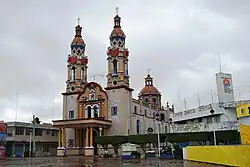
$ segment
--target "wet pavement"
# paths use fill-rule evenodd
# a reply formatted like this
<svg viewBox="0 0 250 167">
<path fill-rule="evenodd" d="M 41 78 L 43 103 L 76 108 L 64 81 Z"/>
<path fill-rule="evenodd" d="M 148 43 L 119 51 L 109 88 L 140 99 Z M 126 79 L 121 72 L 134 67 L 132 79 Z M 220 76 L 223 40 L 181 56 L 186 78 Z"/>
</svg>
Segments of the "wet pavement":
<svg viewBox="0 0 250 167">
<path fill-rule="evenodd" d="M 119 159 L 105 158 L 92 158 L 76 156 L 77 157 L 47 157 L 25 158 L 12 158 L 4 160 L 0 160 L 0 167 L 143 167 L 197 167 L 221 167 L 223 166 L 216 165 L 204 164 L 202 163 L 190 162 L 179 160 L 160 160 L 156 158 L 150 158 L 146 160 L 137 161 L 131 160 L 122 161 L 118 158 Z"/>
</svg>

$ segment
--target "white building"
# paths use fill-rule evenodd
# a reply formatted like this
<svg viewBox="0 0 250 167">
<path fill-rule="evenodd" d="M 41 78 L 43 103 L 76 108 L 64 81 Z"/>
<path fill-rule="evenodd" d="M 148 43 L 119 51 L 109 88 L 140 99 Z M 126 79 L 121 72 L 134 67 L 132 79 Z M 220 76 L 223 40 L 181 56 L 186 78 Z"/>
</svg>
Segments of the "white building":
<svg viewBox="0 0 250 167">
<path fill-rule="evenodd" d="M 218 99 L 218 103 L 214 103 L 200 106 L 197 108 L 172 113 L 170 117 L 171 117 L 173 124 L 170 132 L 177 132 L 204 131 L 210 131 L 214 130 L 218 131 L 225 130 L 238 130 L 238 125 L 236 107 L 240 104 L 246 104 L 250 103 L 250 100 L 240 101 L 234 101 L 234 95 L 232 78 L 231 74 L 221 72 L 216 74 L 216 79 Z"/>
</svg>

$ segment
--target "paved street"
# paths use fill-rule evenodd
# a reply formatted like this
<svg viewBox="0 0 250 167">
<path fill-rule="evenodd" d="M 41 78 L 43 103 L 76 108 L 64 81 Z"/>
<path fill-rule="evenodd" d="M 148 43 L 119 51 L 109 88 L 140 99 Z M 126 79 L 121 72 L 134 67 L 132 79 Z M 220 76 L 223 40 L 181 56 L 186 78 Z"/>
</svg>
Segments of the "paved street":
<svg viewBox="0 0 250 167">
<path fill-rule="evenodd" d="M 44 157 L 30 158 L 32 159 L 26 158 L 18 158 L 8 159 L 4 161 L 0 161 L 0 166 L 3 167 L 121 167 L 119 166 L 126 167 L 141 167 L 139 166 L 148 167 L 160 167 L 158 166 L 167 167 L 220 167 L 222 166 L 204 164 L 192 162 L 175 161 L 169 160 L 163 160 L 153 159 L 141 160 L 141 162 L 129 161 L 122 162 L 120 159 L 113 159 L 105 158 L 107 159 L 95 158 L 90 158 L 75 156 L 77 157 L 68 157 L 64 158 L 60 157 Z"/>
</svg>

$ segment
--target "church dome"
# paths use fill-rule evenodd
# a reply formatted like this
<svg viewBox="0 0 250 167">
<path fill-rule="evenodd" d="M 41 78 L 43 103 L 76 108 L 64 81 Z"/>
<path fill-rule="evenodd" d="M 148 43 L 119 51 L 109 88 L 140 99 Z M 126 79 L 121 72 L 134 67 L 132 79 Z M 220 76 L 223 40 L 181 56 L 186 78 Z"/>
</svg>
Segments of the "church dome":
<svg viewBox="0 0 250 167">
<path fill-rule="evenodd" d="M 160 95 L 160 92 L 156 87 L 152 86 L 146 86 L 140 91 L 140 95 Z"/>
<path fill-rule="evenodd" d="M 121 17 L 117 15 L 114 17 L 114 26 L 112 31 L 110 37 L 118 36 L 125 37 L 125 34 L 121 28 Z"/>
<path fill-rule="evenodd" d="M 118 28 L 114 28 L 112 31 L 110 36 L 125 36 L 125 35 L 122 29 L 117 27 Z"/>
<path fill-rule="evenodd" d="M 75 28 L 75 36 L 71 44 L 72 45 L 85 45 L 85 43 L 83 39 L 81 34 L 82 30 L 82 27 L 79 25 L 78 24 Z"/>
<path fill-rule="evenodd" d="M 153 85 L 153 78 L 148 74 L 146 78 L 145 79 L 145 85 L 144 87 L 140 92 L 139 96 L 150 95 L 159 95 L 161 94 L 159 90 L 155 87 Z"/>
</svg>

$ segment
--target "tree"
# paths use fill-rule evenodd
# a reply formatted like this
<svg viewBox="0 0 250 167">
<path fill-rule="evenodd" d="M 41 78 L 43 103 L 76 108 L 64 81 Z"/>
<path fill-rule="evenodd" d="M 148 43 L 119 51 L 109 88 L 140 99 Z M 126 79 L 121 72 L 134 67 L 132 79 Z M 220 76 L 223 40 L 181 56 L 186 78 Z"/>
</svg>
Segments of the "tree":
<svg viewBox="0 0 250 167">
<path fill-rule="evenodd" d="M 98 144 L 102 145 L 103 148 L 106 149 L 108 148 L 108 144 L 112 145 L 114 150 L 115 154 L 118 154 L 118 150 L 122 144 L 127 143 L 128 141 L 128 137 L 126 136 L 96 136 L 95 139 L 95 143 Z"/>
<path fill-rule="evenodd" d="M 145 154 L 146 150 L 146 146 L 149 142 L 150 143 L 156 144 L 158 141 L 157 135 L 155 134 L 146 134 L 142 135 L 132 135 L 128 136 L 128 142 L 131 143 L 135 144 L 140 145 L 140 146 Z"/>
</svg>

